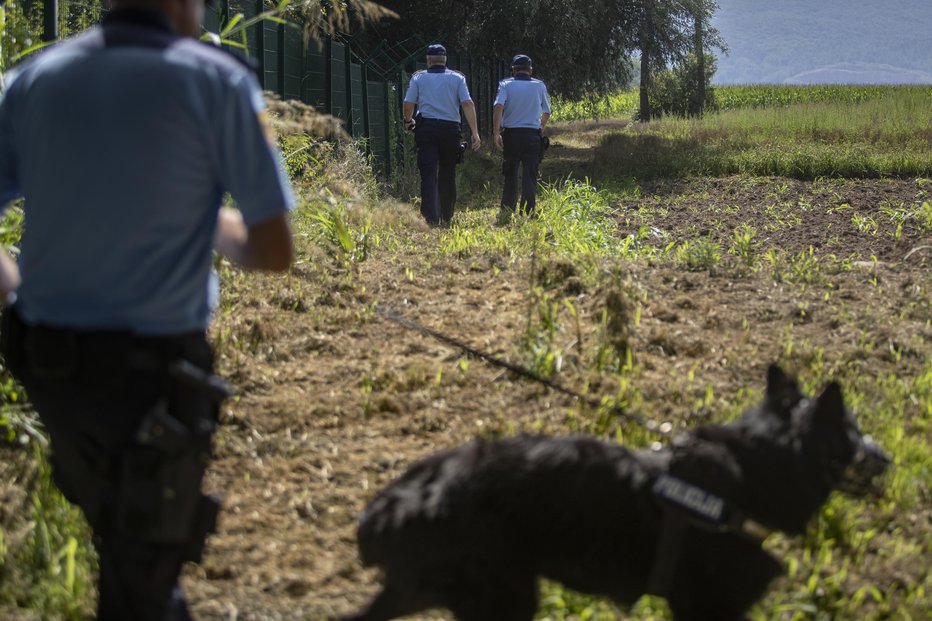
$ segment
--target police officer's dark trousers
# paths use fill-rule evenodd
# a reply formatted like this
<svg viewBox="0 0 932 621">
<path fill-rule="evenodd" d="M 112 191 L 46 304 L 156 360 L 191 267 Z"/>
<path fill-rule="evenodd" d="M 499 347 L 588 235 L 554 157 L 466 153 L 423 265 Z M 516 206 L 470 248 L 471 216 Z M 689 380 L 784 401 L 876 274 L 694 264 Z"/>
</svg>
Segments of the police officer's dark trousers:
<svg viewBox="0 0 932 621">
<path fill-rule="evenodd" d="M 216 507 L 206 516 L 199 487 L 208 460 L 210 439 L 217 416 L 217 403 L 190 392 L 168 373 L 169 365 L 184 359 L 201 372 L 211 373 L 212 353 L 203 333 L 163 337 L 140 337 L 124 332 L 67 330 L 23 324 L 14 310 L 4 309 L 1 346 L 7 366 L 24 387 L 51 440 L 53 479 L 65 497 L 80 507 L 92 528 L 99 557 L 98 621 L 187 621 L 191 619 L 177 583 L 183 561 L 198 560 L 206 533 L 212 530 Z M 194 416 L 178 427 L 180 409 Z M 198 421 L 199 429 L 184 429 L 191 420 Z M 195 448 L 179 439 L 197 439 Z"/>
<path fill-rule="evenodd" d="M 430 119 L 422 119 L 418 124 L 415 134 L 417 149 L 417 159 L 421 182 L 421 212 L 426 221 L 433 225 L 449 222 L 453 217 L 456 197 L 455 176 L 455 168 L 459 157 L 460 141 L 460 123 Z"/>
<path fill-rule="evenodd" d="M 540 160 L 541 138 L 539 129 L 523 128 L 506 128 L 502 131 L 503 151 L 503 166 L 504 184 L 501 204 L 503 208 L 515 210 L 518 198 L 518 184 L 519 164 L 521 168 L 521 207 L 529 214 L 535 213 L 536 205 L 537 181 Z"/>
</svg>

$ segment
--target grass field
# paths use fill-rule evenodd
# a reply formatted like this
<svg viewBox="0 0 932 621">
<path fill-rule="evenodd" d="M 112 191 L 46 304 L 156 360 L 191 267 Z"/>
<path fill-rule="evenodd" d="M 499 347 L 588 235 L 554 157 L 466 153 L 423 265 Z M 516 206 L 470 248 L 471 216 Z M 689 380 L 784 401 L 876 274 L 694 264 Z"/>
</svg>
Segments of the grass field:
<svg viewBox="0 0 932 621">
<path fill-rule="evenodd" d="M 669 439 L 613 419 L 606 408 L 588 408 L 437 341 L 382 321 L 372 308 L 386 306 L 591 397 L 677 429 L 731 419 L 760 397 L 767 363 L 775 360 L 797 375 L 808 393 L 837 378 L 860 425 L 895 456 L 885 496 L 876 502 L 833 496 L 801 539 L 775 534 L 765 544 L 788 569 L 750 616 L 754 621 L 928 619 L 932 616 L 932 203 L 932 88 L 767 89 L 747 89 L 741 104 L 698 120 L 635 124 L 620 120 L 568 120 L 553 125 L 538 220 L 499 217 L 500 177 L 496 154 L 470 155 L 460 173 L 460 210 L 451 229 L 430 229 L 421 224 L 414 205 L 380 191 L 357 153 L 309 149 L 288 163 L 305 200 L 294 216 L 299 262 L 285 277 L 251 275 L 218 263 L 225 293 L 211 333 L 221 372 L 237 386 L 239 396 L 225 408 L 208 486 L 226 496 L 223 520 L 202 565 L 187 569 L 184 584 L 199 620 L 324 619 L 347 613 L 374 591 L 376 575 L 356 561 L 353 526 L 364 501 L 418 457 L 481 435 L 588 433 L 638 447 Z M 16 385 L 5 382 L 0 422 L 0 619 L 87 619 L 93 604 L 93 557 L 83 523 L 50 486 L 41 434 Z M 630 610 L 545 583 L 539 620 L 669 619 L 662 599 L 645 597 Z M 4 241 L 14 242 L 18 213 L 14 210 Z M 411 619 L 450 619 L 440 611 Z M 413 187 L 410 176 L 392 187 Z"/>
</svg>

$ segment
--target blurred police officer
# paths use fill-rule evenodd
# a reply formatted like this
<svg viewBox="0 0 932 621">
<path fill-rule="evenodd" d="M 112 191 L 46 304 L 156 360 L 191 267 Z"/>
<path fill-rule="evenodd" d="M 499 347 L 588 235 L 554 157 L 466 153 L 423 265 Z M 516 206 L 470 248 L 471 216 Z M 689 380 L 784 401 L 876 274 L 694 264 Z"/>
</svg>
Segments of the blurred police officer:
<svg viewBox="0 0 932 621">
<path fill-rule="evenodd" d="M 471 132 L 471 148 L 477 150 L 481 143 L 478 132 L 474 102 L 470 96 L 464 75 L 446 67 L 447 57 L 446 49 L 440 43 L 427 46 L 427 69 L 413 73 L 404 100 L 403 111 L 405 126 L 415 131 L 418 164 L 421 180 L 421 213 L 430 225 L 436 225 L 450 222 L 453 216 L 456 196 L 455 181 L 455 168 L 460 156 L 461 133 L 460 108 L 463 112 Z M 417 118 L 413 117 L 416 105 L 418 110 Z"/>
<path fill-rule="evenodd" d="M 282 271 L 289 267 L 293 254 L 288 212 L 294 200 L 278 156 L 263 130 L 263 95 L 252 71 L 224 51 L 197 42 L 205 0 L 112 0 L 113 9 L 99 26 L 58 45 L 13 70 L 0 101 L 0 206 L 24 195 L 25 225 L 17 264 L 0 250 L 0 293 L 6 301 L 1 343 L 6 365 L 23 384 L 51 439 L 53 476 L 64 495 L 81 508 L 93 530 L 99 558 L 99 621 L 174 621 L 191 619 L 177 583 L 183 561 L 197 560 L 216 515 L 217 503 L 200 489 L 225 384 L 214 376 L 206 329 L 217 294 L 211 267 L 213 249 L 245 268 Z M 239 210 L 219 207 L 226 191 L 236 199 Z"/>
<path fill-rule="evenodd" d="M 500 82 L 498 93 L 494 102 L 493 123 L 493 133 L 496 147 L 503 152 L 503 166 L 504 184 L 501 204 L 503 211 L 514 211 L 516 207 L 518 167 L 522 168 L 521 195 L 521 206 L 527 213 L 533 214 L 536 208 L 537 177 L 541 154 L 542 133 L 550 117 L 551 109 L 546 86 L 543 82 L 532 77 L 533 70 L 531 58 L 520 53 L 512 59 L 512 77 Z"/>
</svg>

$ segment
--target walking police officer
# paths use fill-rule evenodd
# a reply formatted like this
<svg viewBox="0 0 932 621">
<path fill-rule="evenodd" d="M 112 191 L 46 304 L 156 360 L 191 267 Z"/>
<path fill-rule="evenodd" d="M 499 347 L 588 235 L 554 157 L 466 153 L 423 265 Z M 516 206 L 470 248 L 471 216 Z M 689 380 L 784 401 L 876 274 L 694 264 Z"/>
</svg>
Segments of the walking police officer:
<svg viewBox="0 0 932 621">
<path fill-rule="evenodd" d="M 251 70 L 222 50 L 197 42 L 205 0 L 111 0 L 112 9 L 101 25 L 55 46 L 13 70 L 0 100 L 0 207 L 23 195 L 25 224 L 17 263 L 0 250 L 0 293 L 6 301 L 0 342 L 7 367 L 20 380 L 50 437 L 54 480 L 66 498 L 80 506 L 93 531 L 99 558 L 99 621 L 181 621 L 191 619 L 177 583 L 183 561 L 197 561 L 216 517 L 217 502 L 200 491 L 225 384 L 214 375 L 206 328 L 218 293 L 211 267 L 213 249 L 245 268 L 281 271 L 289 267 L 293 254 L 288 212 L 294 200 L 279 157 L 263 130 L 263 94 Z M 239 210 L 219 206 L 226 191 L 237 201 Z"/>
<path fill-rule="evenodd" d="M 546 86 L 542 81 L 531 77 L 533 72 L 531 57 L 519 53 L 512 60 L 512 77 L 500 82 L 498 93 L 494 102 L 493 121 L 493 134 L 496 147 L 503 152 L 503 166 L 504 184 L 501 205 L 503 212 L 514 212 L 517 202 L 517 186 L 518 166 L 522 167 L 521 202 L 523 210 L 530 214 L 535 213 L 538 170 L 540 161 L 543 131 L 550 117 L 551 109 Z"/>
<path fill-rule="evenodd" d="M 455 179 L 455 167 L 461 155 L 460 146 L 461 129 L 460 114 L 462 110 L 471 131 L 471 148 L 477 150 L 481 143 L 477 127 L 475 107 L 469 93 L 464 75 L 446 67 L 447 55 L 446 49 L 440 43 L 427 46 L 427 70 L 417 72 L 412 76 L 404 99 L 403 110 L 405 126 L 414 130 L 417 149 L 417 159 L 421 180 L 421 213 L 429 224 L 436 225 L 450 222 L 453 216 L 456 196 Z M 416 105 L 419 113 L 413 117 Z"/>
</svg>

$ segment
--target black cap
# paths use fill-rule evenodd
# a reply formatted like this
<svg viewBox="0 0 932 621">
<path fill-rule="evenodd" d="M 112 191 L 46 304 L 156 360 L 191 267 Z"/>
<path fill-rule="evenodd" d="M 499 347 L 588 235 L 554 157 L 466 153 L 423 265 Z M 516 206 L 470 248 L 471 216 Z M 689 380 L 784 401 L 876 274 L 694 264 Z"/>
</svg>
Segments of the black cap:
<svg viewBox="0 0 932 621">
<path fill-rule="evenodd" d="M 429 56 L 446 56 L 447 52 L 444 46 L 438 43 L 427 45 L 427 50 L 426 54 Z"/>
<path fill-rule="evenodd" d="M 532 68 L 532 62 L 530 57 L 526 55 L 522 54 L 518 54 L 513 57 L 511 65 L 514 68 Z"/>
</svg>

